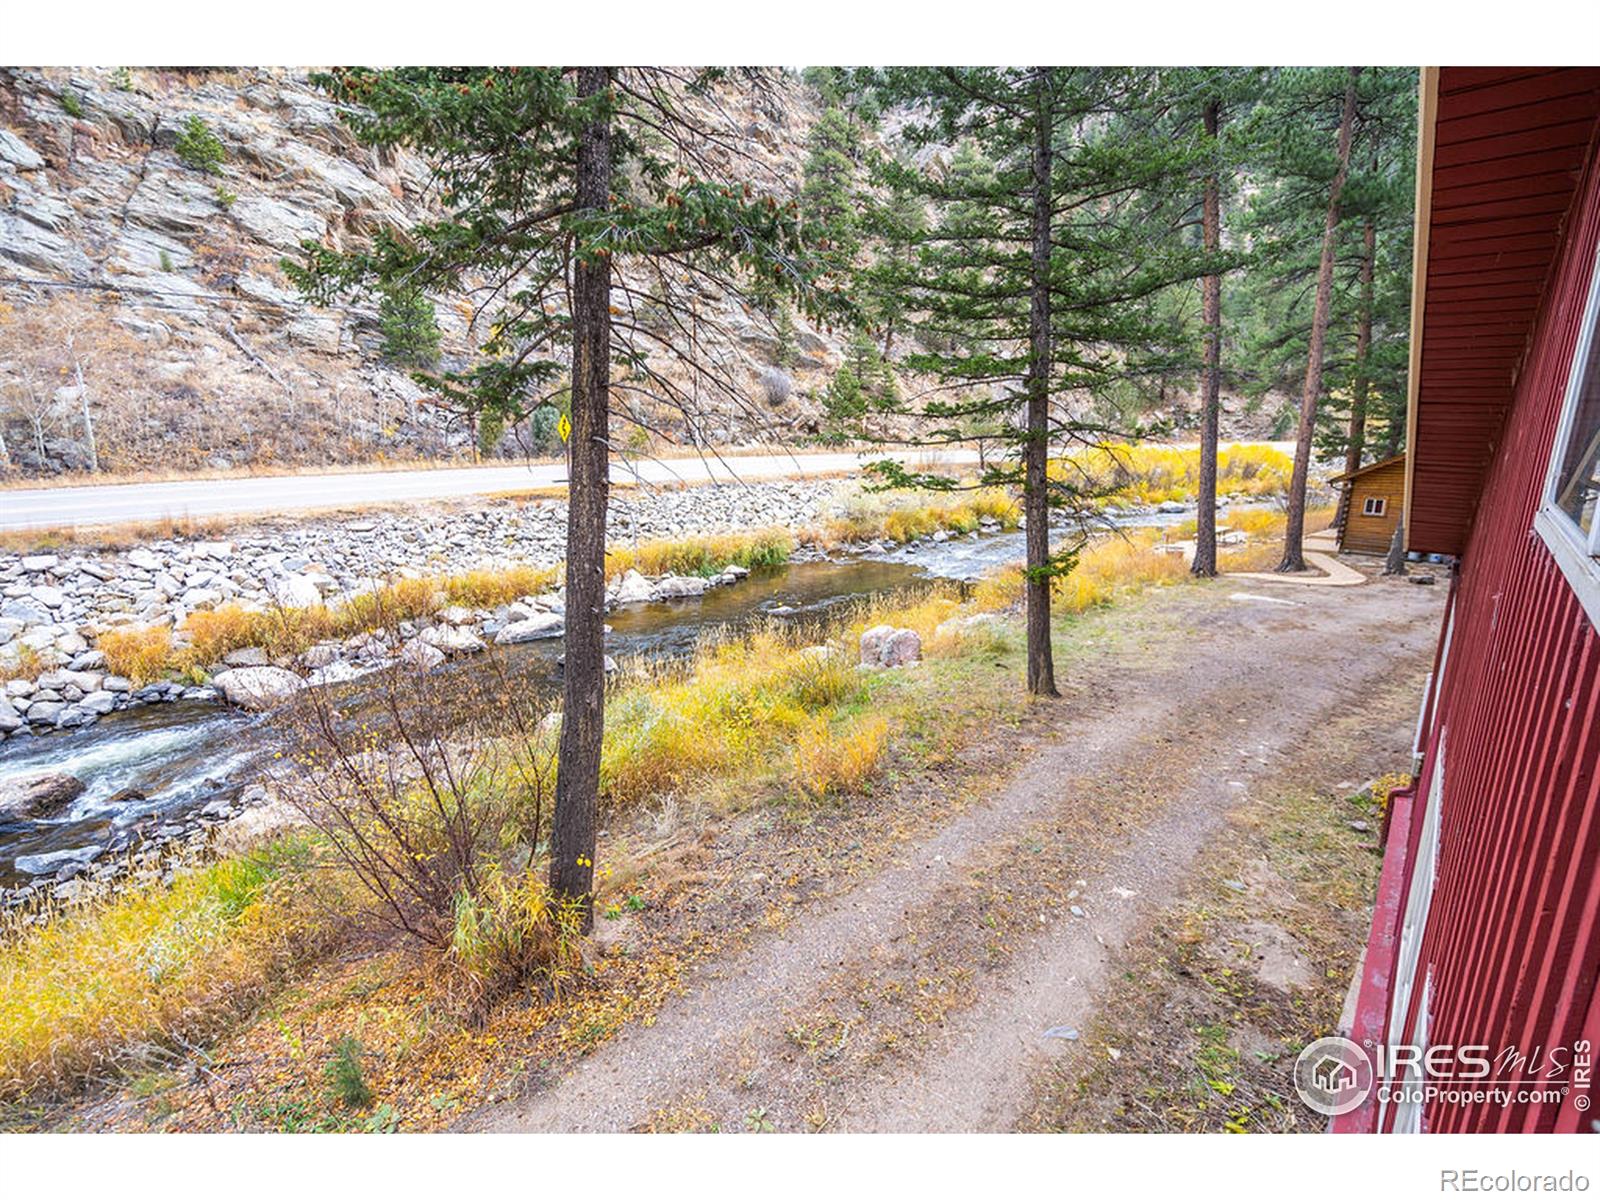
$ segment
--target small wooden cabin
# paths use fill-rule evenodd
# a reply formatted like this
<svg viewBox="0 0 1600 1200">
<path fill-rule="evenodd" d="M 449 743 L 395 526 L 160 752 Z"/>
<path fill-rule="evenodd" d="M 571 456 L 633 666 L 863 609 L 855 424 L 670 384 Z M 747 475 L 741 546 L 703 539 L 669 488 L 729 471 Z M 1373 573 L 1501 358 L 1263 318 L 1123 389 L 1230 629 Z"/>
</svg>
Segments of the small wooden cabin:
<svg viewBox="0 0 1600 1200">
<path fill-rule="evenodd" d="M 1331 482 L 1348 489 L 1342 520 L 1338 533 L 1340 550 L 1378 554 L 1387 554 L 1404 506 L 1406 467 L 1406 456 L 1402 454 L 1369 465 L 1351 473 L 1333 478 Z"/>
</svg>

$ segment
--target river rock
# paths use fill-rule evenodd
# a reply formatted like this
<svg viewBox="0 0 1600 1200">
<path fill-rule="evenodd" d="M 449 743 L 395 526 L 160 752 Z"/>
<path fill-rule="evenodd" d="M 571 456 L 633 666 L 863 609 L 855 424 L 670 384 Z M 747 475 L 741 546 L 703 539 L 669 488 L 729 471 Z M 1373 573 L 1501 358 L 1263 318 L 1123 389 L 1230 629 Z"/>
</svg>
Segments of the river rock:
<svg viewBox="0 0 1600 1200">
<path fill-rule="evenodd" d="M 104 854 L 104 846 L 87 846 L 74 849 L 18 857 L 15 861 L 16 868 L 21 872 L 32 875 L 54 875 L 63 868 L 76 865 L 84 866 Z"/>
<path fill-rule="evenodd" d="M 560 615 L 553 613 L 543 613 L 507 625 L 497 632 L 494 639 L 495 643 L 500 645 L 515 644 L 561 636 L 563 629 L 563 620 Z"/>
<path fill-rule="evenodd" d="M 301 677 L 286 669 L 270 666 L 228 669 L 213 677 L 212 684 L 228 703 L 253 711 L 261 711 L 285 702 L 305 685 Z"/>
<path fill-rule="evenodd" d="M 446 654 L 474 653 L 485 649 L 485 643 L 472 630 L 452 625 L 440 625 L 430 627 L 422 632 L 420 636 L 422 641 Z"/>
<path fill-rule="evenodd" d="M 413 668 L 424 671 L 433 669 L 444 662 L 446 658 L 445 652 L 432 645 L 421 637 L 410 639 L 402 648 L 399 657 L 403 663 Z"/>
<path fill-rule="evenodd" d="M 315 606 L 321 602 L 321 592 L 315 581 L 304 575 L 297 574 L 272 581 L 268 586 L 269 595 L 275 603 L 287 608 L 303 608 Z"/>
<path fill-rule="evenodd" d="M 667 576 L 656 583 L 652 590 L 652 599 L 657 600 L 695 597 L 702 595 L 707 590 L 708 582 L 703 578 L 691 576 Z"/>
<path fill-rule="evenodd" d="M 62 773 L 45 774 L 0 780 L 0 820 L 37 820 L 49 817 L 67 806 L 85 790 L 85 784 L 73 776 Z"/>
<path fill-rule="evenodd" d="M 870 628 L 862 634 L 860 645 L 860 661 L 863 665 L 889 667 L 904 665 L 921 659 L 921 638 L 915 631 L 908 628 L 897 628 L 886 624 Z"/>
<path fill-rule="evenodd" d="M 653 588 L 650 582 L 636 570 L 629 569 L 615 587 L 614 602 L 622 604 L 648 601 L 652 598 Z"/>
</svg>

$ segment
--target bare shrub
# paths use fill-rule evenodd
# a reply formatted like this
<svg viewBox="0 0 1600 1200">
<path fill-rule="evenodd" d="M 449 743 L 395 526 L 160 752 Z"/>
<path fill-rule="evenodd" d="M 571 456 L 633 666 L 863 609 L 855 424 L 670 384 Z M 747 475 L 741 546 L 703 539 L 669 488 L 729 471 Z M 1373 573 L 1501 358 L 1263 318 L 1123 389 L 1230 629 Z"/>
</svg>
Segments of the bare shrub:
<svg viewBox="0 0 1600 1200">
<path fill-rule="evenodd" d="M 770 406 L 777 407 L 785 403 L 791 398 L 794 388 L 793 378 L 782 367 L 770 366 L 762 370 L 759 379 L 765 399 Z"/>
<path fill-rule="evenodd" d="M 466 668 L 423 671 L 402 664 L 386 670 L 373 686 L 340 695 L 330 688 L 308 688 L 292 726 L 297 745 L 281 782 L 285 798 L 324 836 L 335 860 L 373 898 L 372 917 L 433 953 L 455 971 L 473 1011 L 510 989 L 535 979 L 554 990 L 575 965 L 578 912 L 550 895 L 539 867 L 555 776 L 555 738 L 544 719 L 549 711 L 539 690 L 512 676 L 492 651 Z"/>
</svg>

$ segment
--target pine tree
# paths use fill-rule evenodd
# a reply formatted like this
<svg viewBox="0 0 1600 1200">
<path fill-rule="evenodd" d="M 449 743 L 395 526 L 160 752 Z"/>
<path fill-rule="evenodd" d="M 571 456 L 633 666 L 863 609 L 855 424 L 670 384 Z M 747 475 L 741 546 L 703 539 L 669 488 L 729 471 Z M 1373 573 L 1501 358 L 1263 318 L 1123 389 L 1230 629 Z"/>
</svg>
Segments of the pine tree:
<svg viewBox="0 0 1600 1200">
<path fill-rule="evenodd" d="M 1401 68 L 1367 68 L 1356 74 L 1349 152 L 1330 265 L 1326 307 L 1318 305 L 1331 188 L 1339 167 L 1338 144 L 1352 72 L 1347 68 L 1277 69 L 1255 110 L 1246 119 L 1255 193 L 1241 224 L 1256 251 L 1251 270 L 1240 275 L 1224 298 L 1224 308 L 1240 339 L 1245 390 L 1257 395 L 1299 389 L 1302 412 L 1319 311 L 1325 323 L 1311 445 L 1319 455 L 1358 464 L 1380 429 L 1386 454 L 1403 441 L 1409 290 L 1416 72 Z"/>
<path fill-rule="evenodd" d="M 884 273 L 883 284 L 897 290 L 919 346 L 902 359 L 908 367 L 938 376 L 945 397 L 922 404 L 926 441 L 955 441 L 974 418 L 1003 421 L 1012 455 L 984 472 L 983 484 L 1021 484 L 1026 524 L 1027 687 L 1034 694 L 1056 695 L 1050 639 L 1050 593 L 1053 579 L 1073 569 L 1080 542 L 1051 546 L 1051 509 L 1084 507 L 1085 489 L 1062 471 L 1051 477 L 1051 451 L 1073 441 L 1098 443 L 1113 429 L 1128 432 L 1116 409 L 1128 389 L 1170 361 L 1170 327 L 1154 313 L 1161 290 L 1200 273 L 1200 265 L 1175 237 L 1188 204 L 1174 205 L 1170 184 L 1189 169 L 1195 145 L 1171 137 L 1148 98 L 1162 86 L 1160 73 L 1101 68 L 905 68 L 880 71 L 870 77 L 886 103 L 902 106 L 901 137 L 911 149 L 956 147 L 949 170 L 920 169 L 908 159 L 885 162 L 879 171 L 884 184 L 928 210 L 928 228 L 913 234 L 906 267 Z M 886 484 L 954 488 L 956 480 L 877 465 Z"/>
<path fill-rule="evenodd" d="M 660 67 L 350 69 L 318 79 L 347 109 L 352 130 L 369 147 L 412 146 L 430 160 L 445 214 L 407 229 L 380 228 L 368 248 L 342 253 L 306 242 L 304 264 L 286 264 L 304 292 L 314 300 L 397 287 L 475 298 L 474 323 L 488 330 L 473 367 L 424 377 L 449 402 L 512 424 L 570 389 L 569 487 L 563 711 L 549 866 L 552 888 L 592 916 L 591 902 L 604 700 L 604 559 L 614 370 L 626 368 L 628 390 L 678 408 L 692 427 L 702 416 L 702 397 L 713 393 L 757 411 L 738 381 L 700 359 L 683 358 L 689 381 L 652 366 L 651 354 L 685 353 L 676 331 L 701 318 L 692 294 L 708 280 L 734 295 L 750 295 L 757 279 L 814 307 L 825 302 L 801 236 L 798 209 L 758 163 L 721 156 L 722 140 L 702 125 L 697 101 L 710 87 L 763 87 L 760 74 L 684 73 Z M 626 403 L 617 416 L 640 419 Z"/>
</svg>

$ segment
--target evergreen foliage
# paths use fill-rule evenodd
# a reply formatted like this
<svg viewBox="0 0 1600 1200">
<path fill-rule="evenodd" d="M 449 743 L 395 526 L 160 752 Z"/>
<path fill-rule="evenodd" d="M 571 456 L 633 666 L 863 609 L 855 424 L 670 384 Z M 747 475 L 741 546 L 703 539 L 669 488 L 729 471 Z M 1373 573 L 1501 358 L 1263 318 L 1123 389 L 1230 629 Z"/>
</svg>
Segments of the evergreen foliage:
<svg viewBox="0 0 1600 1200">
<path fill-rule="evenodd" d="M 185 123 L 174 144 L 174 151 L 184 163 L 194 169 L 209 174 L 221 174 L 221 165 L 226 159 L 226 149 L 200 116 L 192 114 Z"/>
</svg>

